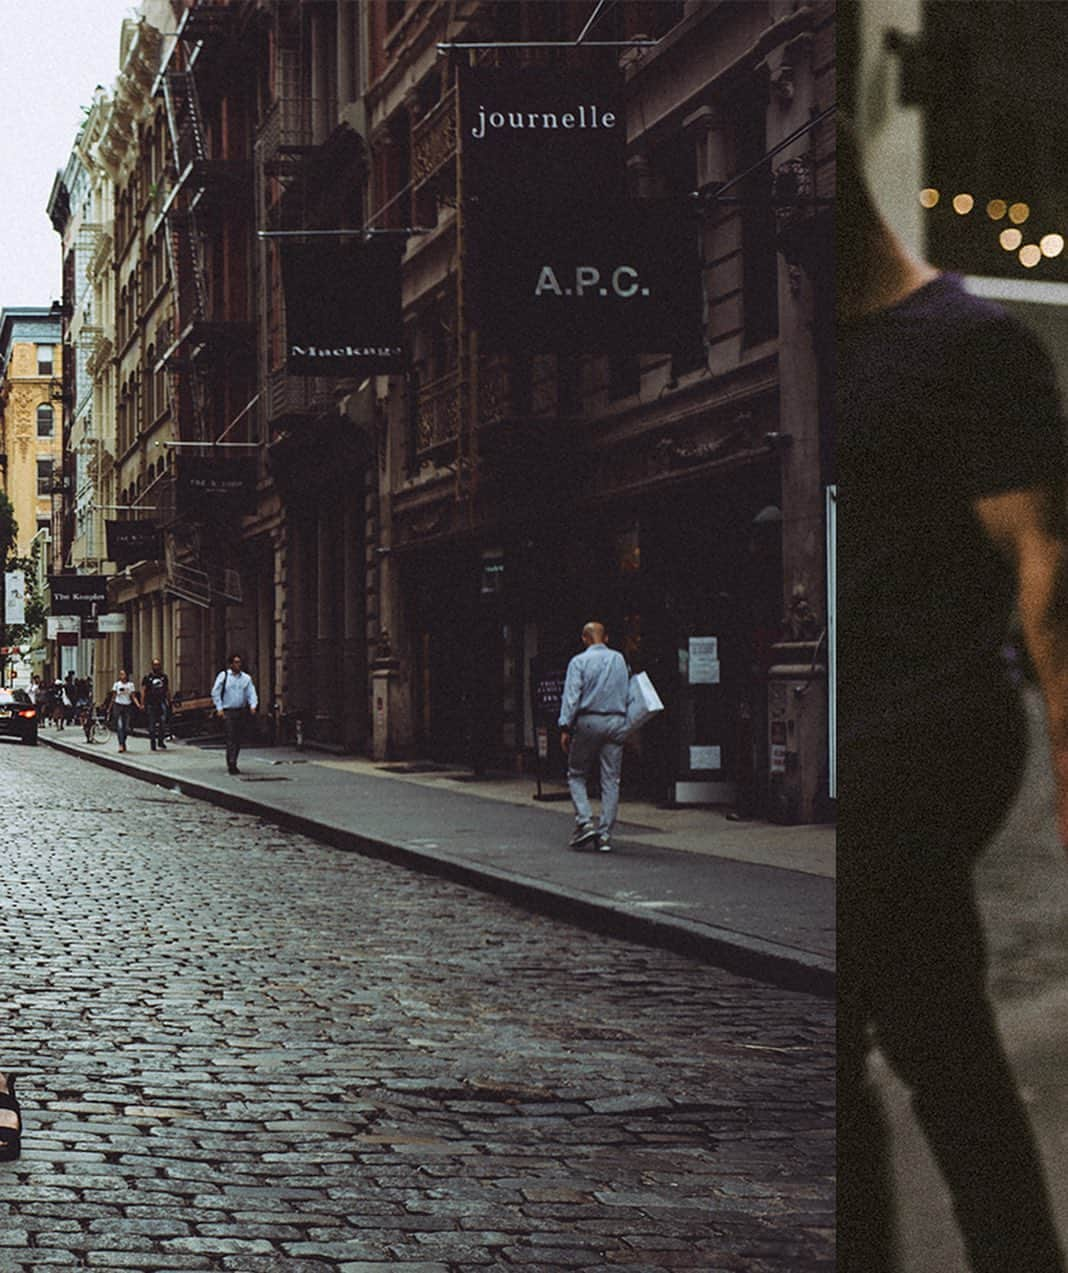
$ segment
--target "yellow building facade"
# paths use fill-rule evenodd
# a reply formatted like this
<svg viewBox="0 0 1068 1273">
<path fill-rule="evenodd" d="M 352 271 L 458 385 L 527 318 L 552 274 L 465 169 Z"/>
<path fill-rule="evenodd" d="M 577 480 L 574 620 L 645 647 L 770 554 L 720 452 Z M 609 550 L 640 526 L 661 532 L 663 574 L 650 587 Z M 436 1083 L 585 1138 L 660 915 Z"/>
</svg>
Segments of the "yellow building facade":
<svg viewBox="0 0 1068 1273">
<path fill-rule="evenodd" d="M 60 317 L 47 308 L 24 307 L 0 309 L 0 484 L 13 505 L 18 526 L 17 555 L 29 556 L 34 535 L 51 524 L 53 484 L 61 475 L 63 374 Z"/>
</svg>

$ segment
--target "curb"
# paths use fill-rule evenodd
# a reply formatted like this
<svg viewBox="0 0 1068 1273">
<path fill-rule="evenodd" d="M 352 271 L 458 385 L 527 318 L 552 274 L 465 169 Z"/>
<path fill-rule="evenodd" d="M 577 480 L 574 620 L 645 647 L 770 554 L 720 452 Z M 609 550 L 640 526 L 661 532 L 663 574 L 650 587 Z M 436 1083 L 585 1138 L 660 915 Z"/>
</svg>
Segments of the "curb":
<svg viewBox="0 0 1068 1273">
<path fill-rule="evenodd" d="M 823 998 L 836 997 L 836 976 L 834 960 L 750 935 L 670 916 L 647 914 L 636 907 L 489 866 L 476 865 L 448 853 L 419 848 L 363 834 L 335 824 L 261 804 L 252 798 L 195 781 L 181 780 L 145 770 L 114 755 L 91 754 L 40 733 L 39 741 L 56 750 L 158 786 L 237 812 L 248 813 L 332 847 L 399 865 L 505 898 L 519 907 L 620 939 L 663 949 L 763 982 Z"/>
</svg>

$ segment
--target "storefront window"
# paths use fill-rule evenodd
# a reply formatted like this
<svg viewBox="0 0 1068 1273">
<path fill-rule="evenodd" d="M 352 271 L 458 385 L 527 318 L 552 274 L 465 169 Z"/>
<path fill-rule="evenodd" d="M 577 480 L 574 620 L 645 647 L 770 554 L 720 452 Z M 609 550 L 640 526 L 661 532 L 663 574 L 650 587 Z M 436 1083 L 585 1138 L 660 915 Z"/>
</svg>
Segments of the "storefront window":
<svg viewBox="0 0 1068 1273">
<path fill-rule="evenodd" d="M 1063 109 L 1063 50 L 1068 44 L 1068 7 L 1035 0 L 993 5 L 984 0 L 926 0 L 923 44 L 907 61 L 908 82 L 925 107 L 926 175 L 919 199 L 925 210 L 928 255 L 936 264 L 971 274 L 1051 281 L 1068 281 L 1063 157 L 1068 151 L 1068 122 Z"/>
</svg>

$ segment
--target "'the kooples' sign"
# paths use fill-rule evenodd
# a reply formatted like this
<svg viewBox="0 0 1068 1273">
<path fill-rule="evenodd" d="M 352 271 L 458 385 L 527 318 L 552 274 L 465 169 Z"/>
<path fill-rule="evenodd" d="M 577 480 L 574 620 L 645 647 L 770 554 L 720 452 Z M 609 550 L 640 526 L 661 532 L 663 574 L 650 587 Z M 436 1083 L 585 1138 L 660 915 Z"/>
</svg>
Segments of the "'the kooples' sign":
<svg viewBox="0 0 1068 1273">
<path fill-rule="evenodd" d="M 625 121 L 620 80 L 614 75 L 596 77 L 552 68 L 474 68 L 463 68 L 460 79 L 460 115 L 466 191 L 475 201 L 501 209 L 546 208 L 623 197 L 625 184 Z"/>
</svg>

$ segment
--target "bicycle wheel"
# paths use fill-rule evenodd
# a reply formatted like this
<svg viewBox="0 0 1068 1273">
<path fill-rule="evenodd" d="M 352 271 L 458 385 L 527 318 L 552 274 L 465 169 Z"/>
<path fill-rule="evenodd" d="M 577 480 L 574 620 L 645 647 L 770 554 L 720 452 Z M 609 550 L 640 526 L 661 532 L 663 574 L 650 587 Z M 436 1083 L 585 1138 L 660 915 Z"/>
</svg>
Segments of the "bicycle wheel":
<svg viewBox="0 0 1068 1273">
<path fill-rule="evenodd" d="M 94 740 L 102 743 L 107 741 L 110 734 L 110 730 L 106 721 L 102 719 L 95 720 L 93 734 Z"/>
</svg>

